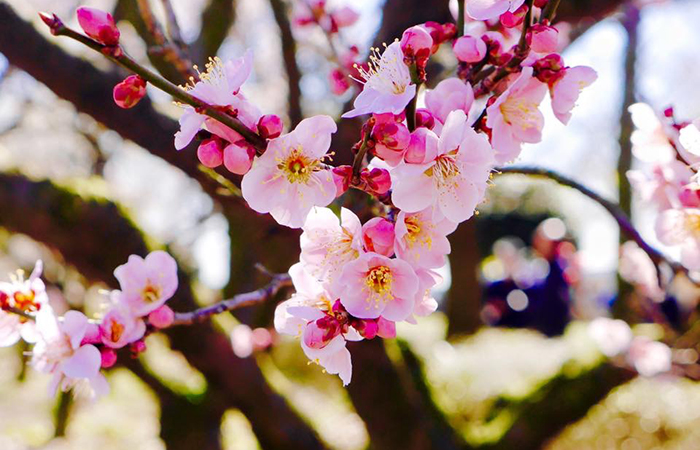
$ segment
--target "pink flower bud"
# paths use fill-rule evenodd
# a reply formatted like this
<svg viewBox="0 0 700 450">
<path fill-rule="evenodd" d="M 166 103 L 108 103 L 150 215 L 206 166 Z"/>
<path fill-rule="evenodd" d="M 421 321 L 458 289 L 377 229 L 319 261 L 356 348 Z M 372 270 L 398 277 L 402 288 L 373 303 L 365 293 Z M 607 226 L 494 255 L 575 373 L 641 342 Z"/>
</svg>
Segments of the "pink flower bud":
<svg viewBox="0 0 700 450">
<path fill-rule="evenodd" d="M 527 4 L 523 4 L 514 12 L 507 11 L 500 16 L 500 21 L 502 25 L 506 28 L 513 28 L 521 25 L 523 22 L 528 9 Z"/>
<path fill-rule="evenodd" d="M 131 75 L 113 87 L 113 98 L 116 104 L 120 107 L 126 109 L 134 107 L 146 94 L 146 81 L 137 75 Z"/>
<path fill-rule="evenodd" d="M 254 149 L 244 141 L 240 141 L 236 143 L 228 145 L 224 150 L 223 157 L 224 166 L 232 173 L 240 175 L 245 175 L 250 170 L 255 153 Z"/>
<path fill-rule="evenodd" d="M 361 179 L 365 182 L 372 192 L 378 195 L 383 195 L 391 189 L 391 178 L 389 173 L 386 169 L 378 168 L 373 168 L 372 170 L 364 169 L 361 173 Z"/>
<path fill-rule="evenodd" d="M 333 179 L 336 185 L 336 197 L 338 197 L 347 191 L 349 187 L 352 175 L 352 167 L 348 165 L 341 166 L 335 167 L 332 170 Z"/>
<path fill-rule="evenodd" d="M 386 339 L 391 339 L 396 337 L 396 326 L 395 322 L 390 321 L 380 316 L 377 320 L 378 329 L 377 334 L 380 337 Z"/>
<path fill-rule="evenodd" d="M 377 144 L 381 144 L 390 149 L 395 150 L 402 150 L 406 148 L 410 141 L 410 132 L 404 124 L 395 122 L 383 122 L 374 126 L 372 133 L 372 137 Z"/>
<path fill-rule="evenodd" d="M 555 52 L 558 47 L 558 30 L 553 27 L 535 23 L 529 31 L 527 38 L 532 50 L 538 53 L 548 53 Z"/>
<path fill-rule="evenodd" d="M 564 62 L 561 56 L 555 53 L 553 53 L 538 60 L 533 64 L 534 72 L 537 79 L 545 83 L 547 83 L 551 86 L 564 74 L 565 70 Z"/>
<path fill-rule="evenodd" d="M 367 251 L 377 253 L 389 257 L 393 256 L 394 252 L 394 240 L 395 236 L 394 227 L 394 223 L 384 218 L 376 217 L 367 222 L 362 226 L 363 240 L 364 246 Z"/>
<path fill-rule="evenodd" d="M 164 305 L 149 313 L 148 320 L 150 324 L 157 328 L 167 328 L 173 323 L 174 319 L 174 313 L 172 309 L 166 305 Z"/>
<path fill-rule="evenodd" d="M 331 92 L 335 95 L 341 95 L 347 91 L 350 87 L 350 83 L 344 72 L 337 68 L 332 70 L 329 74 L 329 81 Z"/>
<path fill-rule="evenodd" d="M 200 162 L 205 166 L 211 168 L 215 168 L 221 165 L 223 161 L 223 154 L 222 141 L 217 138 L 212 138 L 204 141 L 200 144 L 197 150 L 197 155 Z"/>
<path fill-rule="evenodd" d="M 333 324 L 328 321 L 324 321 L 325 317 L 316 321 L 308 323 L 304 330 L 302 338 L 305 345 L 310 348 L 319 349 L 324 347 L 340 332 L 340 328 L 337 323 Z"/>
<path fill-rule="evenodd" d="M 137 355 L 146 351 L 146 345 L 144 341 L 143 340 L 139 340 L 130 344 L 130 349 L 133 357 L 139 356 Z"/>
<path fill-rule="evenodd" d="M 417 128 L 411 135 L 411 139 L 403 159 L 408 163 L 413 164 L 423 164 L 433 160 L 436 158 L 438 149 L 438 139 L 437 135 L 427 128 Z"/>
<path fill-rule="evenodd" d="M 473 63 L 481 61 L 486 56 L 487 48 L 486 43 L 480 38 L 468 35 L 460 37 L 456 40 L 453 46 L 454 53 L 458 60 L 469 63 Z"/>
<path fill-rule="evenodd" d="M 435 125 L 435 118 L 429 110 L 424 108 L 421 108 L 416 111 L 416 127 L 423 127 L 429 129 L 433 129 Z"/>
<path fill-rule="evenodd" d="M 120 34 L 118 29 L 111 14 L 100 10 L 83 6 L 78 8 L 76 12 L 79 24 L 86 34 L 93 39 L 107 46 L 115 46 L 119 44 L 119 40 Z"/>
<path fill-rule="evenodd" d="M 699 190 L 686 187 L 680 192 L 679 197 L 682 205 L 687 208 L 700 208 L 700 190 Z"/>
<path fill-rule="evenodd" d="M 266 139 L 273 139 L 281 135 L 283 128 L 283 124 L 282 120 L 279 116 L 272 114 L 262 116 L 258 122 L 257 126 L 260 136 Z"/>
<path fill-rule="evenodd" d="M 357 330 L 360 335 L 366 339 L 373 339 L 377 334 L 378 328 L 377 321 L 373 319 L 360 319 L 353 323 L 353 327 Z"/>
<path fill-rule="evenodd" d="M 429 32 L 424 28 L 420 26 L 414 26 L 404 31 L 400 42 L 403 53 L 407 56 L 413 56 L 417 57 L 421 54 L 426 60 L 432 51 L 433 44 L 433 40 Z"/>
<path fill-rule="evenodd" d="M 117 354 L 115 350 L 104 346 L 101 350 L 101 367 L 106 369 L 111 367 L 115 365 L 117 361 Z"/>
<path fill-rule="evenodd" d="M 429 21 L 422 25 L 429 33 L 433 41 L 432 53 L 436 52 L 440 44 L 444 42 L 453 38 L 456 34 L 456 26 L 451 23 L 441 24 L 433 21 Z"/>
<path fill-rule="evenodd" d="M 346 6 L 347 7 L 342 7 L 335 10 L 331 13 L 331 17 L 335 24 L 339 28 L 350 26 L 354 24 L 359 18 L 359 14 L 355 10 L 351 8 Z"/>
</svg>

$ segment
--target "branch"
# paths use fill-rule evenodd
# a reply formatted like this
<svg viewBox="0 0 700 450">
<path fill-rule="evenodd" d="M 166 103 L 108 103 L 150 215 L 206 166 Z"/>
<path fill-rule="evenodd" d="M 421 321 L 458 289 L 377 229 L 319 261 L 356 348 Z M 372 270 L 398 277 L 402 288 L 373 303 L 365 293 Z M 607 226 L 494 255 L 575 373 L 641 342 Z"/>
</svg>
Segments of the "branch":
<svg viewBox="0 0 700 450">
<path fill-rule="evenodd" d="M 567 186 L 576 190 L 598 203 L 609 212 L 617 222 L 622 232 L 630 239 L 636 242 L 647 254 L 657 267 L 657 272 L 659 272 L 659 264 L 664 263 L 670 266 L 675 273 L 683 273 L 687 274 L 687 269 L 677 262 L 670 260 L 660 252 L 648 244 L 634 227 L 629 218 L 617 203 L 606 199 L 579 183 L 555 172 L 547 169 L 528 167 L 507 167 L 495 169 L 497 174 L 518 174 L 542 177 L 551 179 L 562 185 Z M 661 277 L 659 277 L 659 282 L 662 282 Z"/>
<path fill-rule="evenodd" d="M 176 313 L 174 323 L 170 326 L 185 325 L 189 325 L 206 321 L 212 316 L 229 311 L 263 302 L 272 298 L 284 288 L 292 286 L 291 279 L 288 274 L 276 274 L 268 285 L 255 291 L 236 295 L 230 299 L 221 301 L 212 305 L 200 308 L 190 312 L 184 313 Z"/>
<path fill-rule="evenodd" d="M 216 55 L 221 45 L 227 36 L 229 30 L 235 19 L 235 6 L 236 2 L 233 0 L 211 0 L 201 14 L 201 23 L 207 25 L 202 27 L 199 35 L 196 41 L 190 45 L 191 51 L 195 60 L 203 64 L 209 56 Z"/>
<path fill-rule="evenodd" d="M 296 42 L 294 38 L 288 17 L 286 5 L 283 0 L 270 0 L 270 4 L 272 8 L 275 19 L 280 30 L 280 34 L 283 60 L 287 75 L 288 83 L 288 113 L 292 130 L 302 119 L 300 79 L 301 75 L 296 59 Z"/>
</svg>

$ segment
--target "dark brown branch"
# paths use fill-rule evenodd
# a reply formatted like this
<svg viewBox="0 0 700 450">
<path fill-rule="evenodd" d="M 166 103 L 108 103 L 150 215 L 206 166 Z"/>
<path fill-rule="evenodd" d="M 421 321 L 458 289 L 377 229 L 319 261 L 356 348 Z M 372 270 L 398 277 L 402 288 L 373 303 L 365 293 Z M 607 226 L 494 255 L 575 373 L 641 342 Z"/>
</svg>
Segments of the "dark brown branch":
<svg viewBox="0 0 700 450">
<path fill-rule="evenodd" d="M 301 75 L 296 59 L 296 42 L 294 38 L 288 16 L 287 5 L 283 0 L 270 0 L 270 4 L 272 8 L 274 16 L 280 31 L 283 61 L 286 70 L 288 85 L 288 113 L 292 128 L 302 120 L 300 79 Z"/>
<path fill-rule="evenodd" d="M 195 42 L 190 47 L 194 60 L 202 64 L 210 57 L 215 56 L 223 42 L 228 35 L 229 30 L 235 19 L 235 0 L 210 0 L 208 4 L 203 11 L 201 17 L 201 23 L 207 25 L 202 27 L 199 35 Z"/>
</svg>

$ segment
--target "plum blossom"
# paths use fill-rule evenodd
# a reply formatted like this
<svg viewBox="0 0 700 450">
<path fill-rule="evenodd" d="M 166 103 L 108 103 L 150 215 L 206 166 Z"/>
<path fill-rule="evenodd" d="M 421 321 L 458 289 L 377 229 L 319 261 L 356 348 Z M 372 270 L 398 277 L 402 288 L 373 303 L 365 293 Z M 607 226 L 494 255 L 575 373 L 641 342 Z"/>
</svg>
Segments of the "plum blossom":
<svg viewBox="0 0 700 450">
<path fill-rule="evenodd" d="M 304 352 L 310 360 L 319 364 L 329 373 L 339 375 L 344 385 L 350 384 L 352 373 L 351 356 L 345 345 L 346 340 L 357 341 L 363 338 L 350 324 L 347 314 L 338 301 L 333 303 L 328 293 L 318 281 L 303 268 L 302 264 L 296 263 L 289 270 L 296 292 L 291 299 L 281 303 L 276 307 L 274 322 L 276 330 L 280 333 L 293 335 L 301 338 L 301 345 Z"/>
<path fill-rule="evenodd" d="M 426 269 L 418 268 L 415 272 L 418 279 L 418 285 L 413 312 L 405 319 L 407 323 L 416 324 L 416 317 L 425 317 L 431 314 L 437 310 L 438 304 L 431 292 L 432 288 L 442 283 L 443 279 L 437 272 Z"/>
<path fill-rule="evenodd" d="M 173 296 L 178 287 L 177 264 L 170 254 L 163 251 L 153 251 L 144 259 L 137 255 L 131 255 L 126 264 L 121 265 L 115 269 L 114 274 L 119 282 L 121 289 L 120 302 L 134 317 L 142 317 L 157 309 Z"/>
<path fill-rule="evenodd" d="M 466 0 L 466 13 L 472 18 L 478 20 L 486 20 L 496 18 L 507 12 L 515 12 L 524 2 L 524 0 Z"/>
<path fill-rule="evenodd" d="M 51 309 L 48 305 L 36 315 L 36 323 L 38 339 L 33 348 L 31 363 L 34 368 L 40 372 L 54 374 L 49 387 L 50 393 L 54 395 L 59 387 L 64 391 L 82 384 L 89 388 L 93 397 L 98 397 L 107 393 L 109 388 L 104 377 L 100 372 L 102 358 L 99 350 L 92 344 L 80 345 L 88 327 L 88 320 L 85 315 L 77 311 L 68 311 L 60 322 Z"/>
<path fill-rule="evenodd" d="M 450 252 L 450 243 L 446 237 L 456 229 L 457 224 L 445 218 L 434 207 L 430 207 L 415 213 L 408 213 L 401 211 L 397 216 L 395 230 L 395 241 L 394 246 L 397 256 L 414 267 L 433 268 L 442 267 L 445 263 L 445 258 Z"/>
<path fill-rule="evenodd" d="M 679 133 L 678 140 L 681 145 L 678 146 L 678 150 L 686 161 L 688 161 L 691 165 L 696 166 L 700 161 L 700 119 L 695 119 L 694 121 L 681 129 Z"/>
<path fill-rule="evenodd" d="M 146 326 L 143 320 L 132 315 L 119 304 L 115 304 L 104 316 L 99 326 L 101 342 L 108 347 L 116 349 L 121 348 L 132 342 L 142 338 L 146 330 Z M 121 294 L 118 290 L 117 295 Z"/>
<path fill-rule="evenodd" d="M 411 83 L 411 77 L 408 66 L 404 62 L 404 56 L 401 48 L 401 44 L 397 41 L 387 47 L 380 57 L 378 49 L 373 49 L 373 54 L 371 55 L 368 69 L 357 67 L 364 81 L 364 88 L 354 101 L 354 109 L 343 114 L 342 118 L 350 118 L 365 114 L 376 113 L 387 113 L 400 114 L 413 98 L 416 92 L 416 85 Z"/>
<path fill-rule="evenodd" d="M 658 216 L 656 224 L 656 233 L 658 238 L 663 244 L 671 246 L 680 246 L 681 250 L 681 263 L 687 268 L 691 270 L 696 270 L 700 269 L 700 209 L 692 208 L 687 208 L 683 209 L 670 209 L 663 212 Z"/>
<path fill-rule="evenodd" d="M 672 353 L 670 348 L 664 343 L 653 341 L 646 337 L 642 336 L 638 336 L 633 339 L 627 354 L 628 359 L 633 365 L 636 371 L 641 375 L 647 377 L 652 377 L 670 371 L 672 366 Z"/>
<path fill-rule="evenodd" d="M 423 164 L 404 164 L 391 171 L 393 188 L 392 199 L 395 205 L 401 210 L 409 213 L 422 211 L 432 205 L 437 205 L 440 212 L 450 221 L 458 223 L 466 220 L 472 216 L 476 207 L 483 199 L 486 187 L 494 161 L 493 151 L 485 135 L 476 133 L 467 123 L 467 117 L 464 111 L 458 110 L 449 114 L 439 139 L 437 155 L 433 160 Z"/>
<path fill-rule="evenodd" d="M 644 202 L 648 202 L 663 210 L 676 206 L 680 206 L 680 197 L 689 183 L 693 174 L 692 170 L 685 164 L 675 159 L 661 163 L 655 163 L 648 172 L 637 170 L 631 170 L 627 172 L 627 177 L 635 191 Z"/>
<path fill-rule="evenodd" d="M 300 240 L 301 253 L 300 260 L 304 268 L 314 277 L 326 285 L 331 292 L 338 292 L 339 288 L 338 281 L 344 265 L 354 260 L 363 252 L 362 239 L 362 225 L 356 215 L 351 210 L 341 208 L 341 221 L 329 208 L 313 208 L 306 220 Z"/>
<path fill-rule="evenodd" d="M 451 77 L 440 82 L 433 90 L 429 90 L 425 95 L 425 100 L 426 106 L 429 112 L 442 123 L 444 124 L 450 112 L 457 110 L 461 110 L 468 114 L 474 100 L 474 94 L 470 84 L 464 82 L 458 78 Z"/>
<path fill-rule="evenodd" d="M 25 280 L 21 272 L 16 275 L 11 282 L 0 282 L 0 307 L 10 307 L 28 314 L 36 314 L 44 307 L 48 307 L 48 297 L 44 283 L 40 278 L 43 268 L 42 260 L 38 260 L 30 276 Z M 18 342 L 20 338 L 31 343 L 36 340 L 36 328 L 34 322 L 14 314 L 0 311 L 0 347 L 11 346 Z"/>
<path fill-rule="evenodd" d="M 111 14 L 98 9 L 81 6 L 76 11 L 76 13 L 79 25 L 88 36 L 107 46 L 115 46 L 119 44 L 120 33 Z"/>
<path fill-rule="evenodd" d="M 492 105 L 487 108 L 487 120 L 486 124 L 492 131 L 492 137 L 491 142 L 496 153 L 496 163 L 502 164 L 512 161 L 520 154 L 521 143 L 538 143 L 541 139 L 541 134 L 544 123 L 544 117 L 538 108 L 547 90 L 547 86 L 532 76 L 533 71 L 532 67 L 524 67 L 520 75 L 516 80 Z"/>
<path fill-rule="evenodd" d="M 374 217 L 364 224 L 362 228 L 362 234 L 364 247 L 367 252 L 374 252 L 391 258 L 394 254 L 395 227 L 393 222 L 381 217 Z"/>
<path fill-rule="evenodd" d="M 588 327 L 588 333 L 603 354 L 609 357 L 613 357 L 626 352 L 630 345 L 633 337 L 632 331 L 627 323 L 621 320 L 600 317 L 593 320 Z"/>
<path fill-rule="evenodd" d="M 207 104 L 230 108 L 245 125 L 254 130 L 261 115 L 255 106 L 249 103 L 240 91 L 242 85 L 250 75 L 252 68 L 252 52 L 248 50 L 244 56 L 234 60 L 224 62 L 218 58 L 213 58 L 206 66 L 206 71 L 200 74 L 200 80 L 187 88 L 190 94 Z M 175 148 L 179 151 L 189 144 L 200 129 L 205 125 L 209 131 L 233 143 L 243 139 L 238 133 L 198 112 L 191 106 L 186 106 L 183 115 L 179 118 L 180 130 L 175 135 Z M 225 127 L 226 135 L 222 132 Z"/>
<path fill-rule="evenodd" d="M 580 94 L 583 89 L 591 84 L 597 79 L 597 72 L 588 66 L 577 66 L 565 69 L 563 75 L 555 81 L 553 83 L 550 88 L 550 93 L 552 100 L 552 109 L 558 120 L 564 124 L 567 124 L 571 117 L 571 111 L 575 106 Z"/>
<path fill-rule="evenodd" d="M 405 320 L 413 311 L 415 304 L 415 298 L 418 287 L 418 279 L 410 265 L 404 261 L 397 259 L 391 259 L 376 253 L 365 253 L 355 260 L 346 264 L 340 278 L 343 289 L 340 299 L 342 304 L 349 313 L 356 317 L 366 319 L 373 319 L 381 316 L 394 322 Z"/>
<path fill-rule="evenodd" d="M 331 140 L 331 134 L 336 131 L 336 124 L 330 116 L 320 115 L 304 120 L 291 132 L 270 141 L 266 152 L 254 161 L 252 169 L 243 177 L 242 186 L 243 196 L 253 210 L 262 213 L 270 213 L 278 223 L 293 228 L 298 228 L 303 225 L 310 210 L 315 206 L 325 206 L 331 203 L 336 195 L 336 187 L 331 170 L 324 168 L 322 162 L 327 156 Z"/>
</svg>

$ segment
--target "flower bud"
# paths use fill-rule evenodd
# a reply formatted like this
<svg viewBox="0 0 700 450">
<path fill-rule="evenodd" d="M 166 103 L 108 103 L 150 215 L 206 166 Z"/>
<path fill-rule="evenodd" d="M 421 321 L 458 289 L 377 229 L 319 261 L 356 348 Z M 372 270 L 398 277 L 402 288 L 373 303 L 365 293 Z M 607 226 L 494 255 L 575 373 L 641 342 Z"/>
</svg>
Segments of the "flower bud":
<svg viewBox="0 0 700 450">
<path fill-rule="evenodd" d="M 502 25 L 506 28 L 513 28 L 519 26 L 523 23 L 525 16 L 528 10 L 527 4 L 523 4 L 514 12 L 507 11 L 500 16 L 500 21 Z"/>
<path fill-rule="evenodd" d="M 255 153 L 255 149 L 245 141 L 238 141 L 237 143 L 231 144 L 224 149 L 223 156 L 223 162 L 225 167 L 232 173 L 240 175 L 245 175 L 250 170 Z"/>
<path fill-rule="evenodd" d="M 370 170 L 364 168 L 361 173 L 361 179 L 365 182 L 372 192 L 378 195 L 382 195 L 388 192 L 391 188 L 391 178 L 389 173 L 386 169 L 378 168 L 374 168 Z"/>
<path fill-rule="evenodd" d="M 465 35 L 457 39 L 453 45 L 453 51 L 458 60 L 469 63 L 473 63 L 481 61 L 486 56 L 487 48 L 486 43 L 480 38 L 468 35 Z"/>
<path fill-rule="evenodd" d="M 527 37 L 532 50 L 537 53 L 548 53 L 555 52 L 558 47 L 558 30 L 553 27 L 535 23 L 529 31 Z"/>
<path fill-rule="evenodd" d="M 345 6 L 335 10 L 331 13 L 331 17 L 335 24 L 339 28 L 350 26 L 354 24 L 359 18 L 359 14 L 353 9 L 349 7 Z"/>
<path fill-rule="evenodd" d="M 390 257 L 394 255 L 394 240 L 395 236 L 394 227 L 394 223 L 384 218 L 376 217 L 366 222 L 362 227 L 362 236 L 365 249 L 370 252 L 374 252 L 385 256 Z"/>
<path fill-rule="evenodd" d="M 410 141 L 410 132 L 406 126 L 402 123 L 398 123 L 393 121 L 391 122 L 385 122 L 377 123 L 373 128 L 372 133 L 372 137 L 375 142 L 384 146 L 392 150 L 402 150 L 406 148 Z"/>
<path fill-rule="evenodd" d="M 320 349 L 324 347 L 336 336 L 340 333 L 340 328 L 334 319 L 328 320 L 324 317 L 313 322 L 308 323 L 303 333 L 302 338 L 305 345 L 310 348 L 315 349 Z"/>
<path fill-rule="evenodd" d="M 342 166 L 334 167 L 331 172 L 332 172 L 332 176 L 336 186 L 336 197 L 338 197 L 347 191 L 349 187 L 352 176 L 352 167 L 348 165 L 344 165 Z"/>
<path fill-rule="evenodd" d="M 429 21 L 422 25 L 429 33 L 433 41 L 432 53 L 436 52 L 440 44 L 444 42 L 453 38 L 456 34 L 456 27 L 453 23 L 441 24 L 433 21 Z"/>
<path fill-rule="evenodd" d="M 100 352 L 101 354 L 101 367 L 105 369 L 109 368 L 115 365 L 117 361 L 117 354 L 115 350 L 107 347 L 103 347 Z"/>
<path fill-rule="evenodd" d="M 416 111 L 416 128 L 423 127 L 429 129 L 433 129 L 435 125 L 435 118 L 429 110 L 424 108 L 421 108 Z"/>
<path fill-rule="evenodd" d="M 263 115 L 259 120 L 257 125 L 258 131 L 261 137 L 265 139 L 273 139 L 281 135 L 283 128 L 283 124 L 282 120 L 279 116 L 272 114 L 267 115 Z"/>
<path fill-rule="evenodd" d="M 132 108 L 146 95 L 146 81 L 137 75 L 131 75 L 113 87 L 113 99 L 118 106 L 124 109 Z"/>
<path fill-rule="evenodd" d="M 437 155 L 438 147 L 438 138 L 436 134 L 427 128 L 417 128 L 411 135 L 411 139 L 403 159 L 408 163 L 413 164 L 424 164 L 435 159 Z"/>
<path fill-rule="evenodd" d="M 219 138 L 213 137 L 215 138 L 208 139 L 202 142 L 197 149 L 197 155 L 200 162 L 205 166 L 209 168 L 215 168 L 219 166 L 223 163 L 223 151 L 222 142 Z"/>
<path fill-rule="evenodd" d="M 120 33 L 111 14 L 100 10 L 83 6 L 78 8 L 76 12 L 79 24 L 85 33 L 93 39 L 107 46 L 115 46 L 119 44 Z"/>
<path fill-rule="evenodd" d="M 129 348 L 130 348 L 133 357 L 137 357 L 138 355 L 139 354 L 145 352 L 147 347 L 146 346 L 145 342 L 142 340 L 138 340 L 138 341 L 131 343 Z"/>
<path fill-rule="evenodd" d="M 414 26 L 404 31 L 400 42 L 401 48 L 405 56 L 420 57 L 427 60 L 427 59 L 432 51 L 433 44 L 433 40 L 429 32 L 424 28 L 420 26 Z"/>
<path fill-rule="evenodd" d="M 544 83 L 548 83 L 550 86 L 564 74 L 565 70 L 564 62 L 562 58 L 559 54 L 554 53 L 537 60 L 533 65 L 535 77 Z"/>
<path fill-rule="evenodd" d="M 174 313 L 172 309 L 166 305 L 164 305 L 149 313 L 148 320 L 150 324 L 157 328 L 166 328 L 170 326 L 174 321 Z"/>
<path fill-rule="evenodd" d="M 378 325 L 377 335 L 382 338 L 387 339 L 391 339 L 396 337 L 396 326 L 395 322 L 390 321 L 380 316 L 377 320 L 377 327 Z"/>
<path fill-rule="evenodd" d="M 377 321 L 373 319 L 360 319 L 353 323 L 353 327 L 357 330 L 360 335 L 366 339 L 373 339 L 377 334 L 378 328 Z"/>
<path fill-rule="evenodd" d="M 691 187 L 686 186 L 682 190 L 679 195 L 679 199 L 682 205 L 687 208 L 700 208 L 700 190 Z"/>
</svg>

